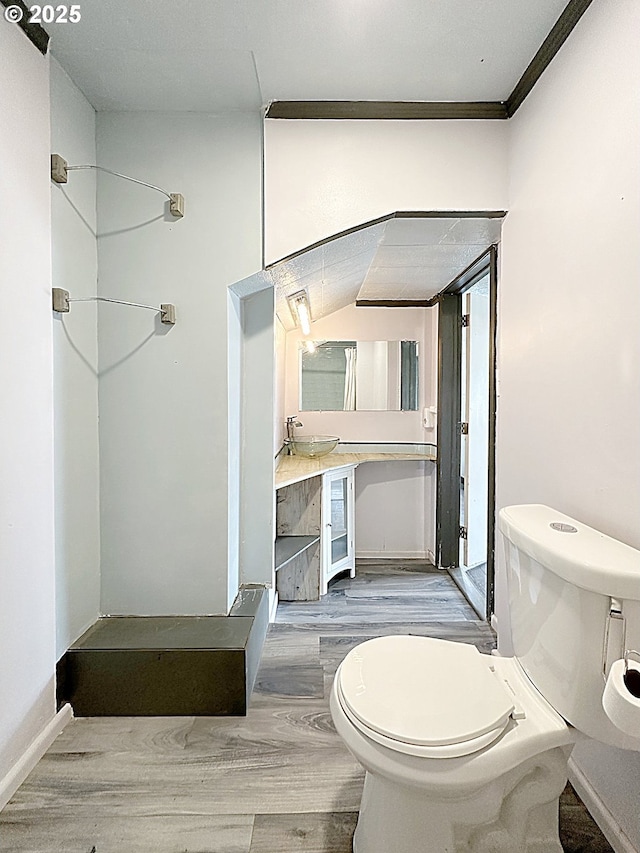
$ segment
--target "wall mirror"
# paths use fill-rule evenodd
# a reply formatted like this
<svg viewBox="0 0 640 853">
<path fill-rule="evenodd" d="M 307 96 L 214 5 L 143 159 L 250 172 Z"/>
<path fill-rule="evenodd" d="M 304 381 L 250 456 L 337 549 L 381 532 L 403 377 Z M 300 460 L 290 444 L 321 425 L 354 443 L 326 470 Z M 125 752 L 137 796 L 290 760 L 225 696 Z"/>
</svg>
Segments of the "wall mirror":
<svg viewBox="0 0 640 853">
<path fill-rule="evenodd" d="M 318 341 L 303 343 L 300 353 L 300 411 L 418 411 L 418 369 L 419 357 L 417 341 Z"/>
</svg>

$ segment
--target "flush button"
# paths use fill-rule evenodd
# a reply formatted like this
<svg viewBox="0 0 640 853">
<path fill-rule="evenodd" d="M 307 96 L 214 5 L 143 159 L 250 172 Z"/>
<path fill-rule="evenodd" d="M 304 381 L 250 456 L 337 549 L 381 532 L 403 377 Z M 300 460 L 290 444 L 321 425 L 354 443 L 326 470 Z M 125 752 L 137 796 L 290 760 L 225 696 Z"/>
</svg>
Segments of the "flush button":
<svg viewBox="0 0 640 853">
<path fill-rule="evenodd" d="M 578 532 L 577 528 L 572 525 L 560 522 L 554 522 L 550 523 L 550 527 L 555 530 L 560 532 L 569 533 L 576 533 Z"/>
</svg>

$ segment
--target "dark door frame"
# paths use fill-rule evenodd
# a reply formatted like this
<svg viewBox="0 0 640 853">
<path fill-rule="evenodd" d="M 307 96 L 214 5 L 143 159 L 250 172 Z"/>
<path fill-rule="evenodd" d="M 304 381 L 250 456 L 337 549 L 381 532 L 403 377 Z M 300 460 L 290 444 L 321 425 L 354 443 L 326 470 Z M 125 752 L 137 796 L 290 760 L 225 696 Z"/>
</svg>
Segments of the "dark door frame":
<svg viewBox="0 0 640 853">
<path fill-rule="evenodd" d="M 485 617 L 489 620 L 493 612 L 495 581 L 495 454 L 497 397 L 496 390 L 497 273 L 497 246 L 493 245 L 456 278 L 439 296 L 438 349 L 438 438 L 436 528 L 436 564 L 443 569 L 459 567 L 460 513 L 460 453 L 461 417 L 462 295 L 489 272 L 490 313 L 489 354 L 489 429 L 487 543 L 487 588 Z"/>
</svg>

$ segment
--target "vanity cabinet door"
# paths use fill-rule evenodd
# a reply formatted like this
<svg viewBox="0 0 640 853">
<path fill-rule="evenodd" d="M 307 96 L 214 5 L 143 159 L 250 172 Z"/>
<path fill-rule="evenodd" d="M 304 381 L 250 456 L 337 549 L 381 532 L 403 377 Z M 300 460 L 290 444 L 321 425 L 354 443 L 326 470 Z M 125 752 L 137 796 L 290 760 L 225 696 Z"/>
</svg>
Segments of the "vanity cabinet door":
<svg viewBox="0 0 640 853">
<path fill-rule="evenodd" d="M 350 571 L 351 577 L 355 576 L 354 517 L 354 468 L 349 468 L 323 474 L 322 501 L 322 513 L 321 594 L 326 594 L 328 581 L 337 574 L 346 570 Z"/>
</svg>

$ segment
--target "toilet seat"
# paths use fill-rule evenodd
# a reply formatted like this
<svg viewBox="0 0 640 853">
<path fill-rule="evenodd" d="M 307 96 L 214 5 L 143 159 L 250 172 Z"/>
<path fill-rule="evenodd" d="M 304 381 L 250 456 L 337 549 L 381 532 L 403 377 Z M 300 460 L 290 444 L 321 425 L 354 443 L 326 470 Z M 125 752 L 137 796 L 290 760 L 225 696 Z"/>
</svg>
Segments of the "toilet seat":
<svg viewBox="0 0 640 853">
<path fill-rule="evenodd" d="M 514 707 L 514 699 L 505 683 L 495 674 L 491 658 L 468 644 L 415 636 L 388 636 L 364 642 L 346 656 L 336 675 L 337 696 L 346 715 L 355 726 L 377 743 L 409 755 L 437 758 L 461 757 L 482 749 L 498 738 L 507 726 Z"/>
</svg>

